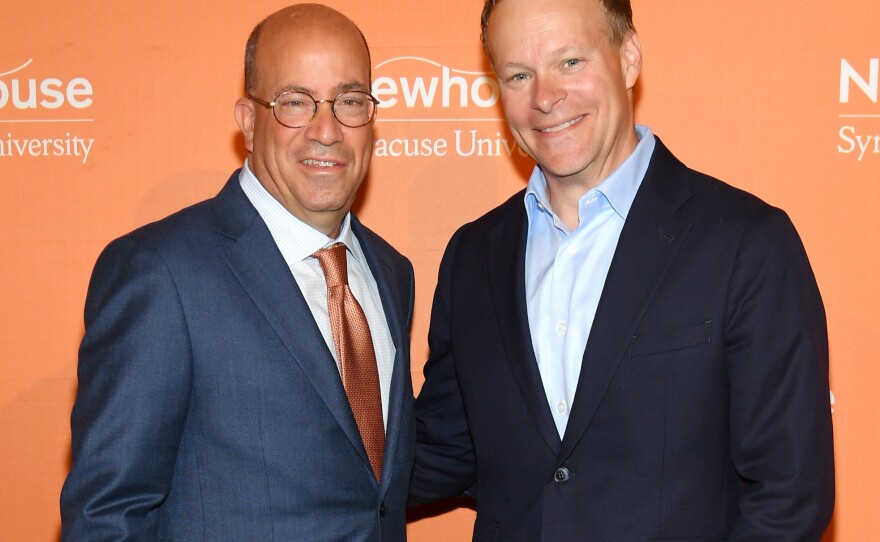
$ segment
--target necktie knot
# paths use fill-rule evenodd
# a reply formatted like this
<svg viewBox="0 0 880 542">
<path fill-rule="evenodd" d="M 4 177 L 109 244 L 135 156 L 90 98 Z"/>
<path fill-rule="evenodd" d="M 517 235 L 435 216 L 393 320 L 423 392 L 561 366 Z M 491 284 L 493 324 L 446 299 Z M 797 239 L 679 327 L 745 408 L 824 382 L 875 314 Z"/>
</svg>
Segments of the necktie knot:
<svg viewBox="0 0 880 542">
<path fill-rule="evenodd" d="M 326 248 L 320 249 L 313 254 L 318 260 L 324 274 L 328 288 L 339 286 L 343 286 L 348 284 L 347 269 L 347 259 L 346 248 L 344 244 L 338 242 Z"/>
</svg>

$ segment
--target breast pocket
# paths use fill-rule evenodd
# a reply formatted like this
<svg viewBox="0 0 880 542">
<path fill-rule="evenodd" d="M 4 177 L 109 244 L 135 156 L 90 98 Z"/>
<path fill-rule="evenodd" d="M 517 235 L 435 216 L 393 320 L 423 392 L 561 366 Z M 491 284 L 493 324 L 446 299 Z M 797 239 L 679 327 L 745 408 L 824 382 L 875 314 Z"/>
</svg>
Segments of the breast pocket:
<svg viewBox="0 0 880 542">
<path fill-rule="evenodd" d="M 685 349 L 701 345 L 708 344 L 711 340 L 712 320 L 707 320 L 700 323 L 636 335 L 632 338 L 630 349 L 630 357 L 636 357 L 669 352 Z"/>
</svg>

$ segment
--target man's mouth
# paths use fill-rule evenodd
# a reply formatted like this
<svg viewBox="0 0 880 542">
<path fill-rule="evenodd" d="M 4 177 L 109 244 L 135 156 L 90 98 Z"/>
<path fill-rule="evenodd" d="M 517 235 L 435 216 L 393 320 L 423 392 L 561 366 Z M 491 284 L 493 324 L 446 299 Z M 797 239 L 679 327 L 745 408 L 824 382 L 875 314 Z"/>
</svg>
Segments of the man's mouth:
<svg viewBox="0 0 880 542">
<path fill-rule="evenodd" d="M 306 166 L 315 167 L 322 167 L 320 168 L 340 166 L 339 162 L 323 160 L 313 159 L 305 159 L 300 162 Z"/>
<path fill-rule="evenodd" d="M 583 119 L 583 115 L 566 122 L 556 126 L 551 127 L 538 130 L 543 133 L 552 133 L 561 131 L 579 122 Z"/>
</svg>

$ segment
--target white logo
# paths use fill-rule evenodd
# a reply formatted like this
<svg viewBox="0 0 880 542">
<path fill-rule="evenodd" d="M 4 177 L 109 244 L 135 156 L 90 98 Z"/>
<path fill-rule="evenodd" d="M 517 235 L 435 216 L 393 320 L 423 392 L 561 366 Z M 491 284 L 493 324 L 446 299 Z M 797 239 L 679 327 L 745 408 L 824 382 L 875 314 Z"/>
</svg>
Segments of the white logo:
<svg viewBox="0 0 880 542">
<path fill-rule="evenodd" d="M 499 99 L 499 88 L 496 80 L 485 72 L 455 69 L 429 59 L 413 56 L 404 56 L 388 59 L 376 65 L 374 70 L 382 72 L 383 67 L 396 63 L 403 63 L 411 66 L 408 75 L 394 76 L 381 75 L 375 79 L 372 85 L 373 94 L 381 101 L 379 108 L 388 109 L 403 107 L 409 109 L 429 109 L 437 107 L 447 110 L 454 108 L 465 110 L 474 107 L 484 109 L 493 108 Z M 426 73 L 423 75 L 412 75 L 417 72 Z M 427 66 L 434 67 L 429 69 L 425 72 Z"/>
<path fill-rule="evenodd" d="M 461 157 L 509 157 L 515 152 L 523 154 L 515 142 L 502 133 L 503 120 L 501 116 L 499 85 L 491 73 L 454 68 L 434 60 L 418 56 L 399 56 L 379 62 L 374 68 L 372 92 L 380 102 L 377 123 L 387 123 L 374 143 L 374 155 L 378 157 L 442 157 L 452 154 Z M 389 133 L 400 129 L 400 137 L 384 137 Z"/>
<path fill-rule="evenodd" d="M 32 64 L 33 59 L 29 59 L 17 67 L 0 73 L 0 125 L 26 127 L 93 122 L 93 118 L 87 118 L 82 113 L 94 104 L 92 83 L 85 77 L 76 77 L 65 80 L 57 77 L 22 77 L 22 72 Z M 94 139 L 81 137 L 70 131 L 40 134 L 36 137 L 20 136 L 10 128 L 0 133 L 0 158 L 45 157 L 80 157 L 83 164 L 87 161 Z"/>
<path fill-rule="evenodd" d="M 52 77 L 39 80 L 32 78 L 24 80 L 18 78 L 6 79 L 6 77 L 19 71 L 31 64 L 32 59 L 28 59 L 25 63 L 14 69 L 0 74 L 0 111 L 9 105 L 20 110 L 44 108 L 49 109 L 59 109 L 66 103 L 77 109 L 83 109 L 92 105 L 92 86 L 88 79 L 81 77 L 77 77 L 67 81 Z"/>
<path fill-rule="evenodd" d="M 842 58 L 840 63 L 839 86 L 839 102 L 846 111 L 839 114 L 839 118 L 846 119 L 846 124 L 839 128 L 838 135 L 840 142 L 837 147 L 838 153 L 856 156 L 860 163 L 868 154 L 880 157 L 880 132 L 875 121 L 880 120 L 880 111 L 875 107 L 878 102 L 878 90 L 880 90 L 880 58 L 870 58 L 866 63 L 854 62 Z"/>
<path fill-rule="evenodd" d="M 840 80 L 840 90 L 839 99 L 840 103 L 849 103 L 850 99 L 850 89 L 853 82 L 875 105 L 878 101 L 878 82 L 880 82 L 880 58 L 869 59 L 869 75 L 866 80 L 846 59 L 841 59 Z"/>
</svg>

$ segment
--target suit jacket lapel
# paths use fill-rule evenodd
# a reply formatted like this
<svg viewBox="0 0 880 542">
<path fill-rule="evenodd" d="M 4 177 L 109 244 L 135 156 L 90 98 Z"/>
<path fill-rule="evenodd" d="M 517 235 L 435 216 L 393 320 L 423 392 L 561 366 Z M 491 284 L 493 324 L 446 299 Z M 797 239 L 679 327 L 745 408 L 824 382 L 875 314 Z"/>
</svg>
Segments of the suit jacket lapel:
<svg viewBox="0 0 880 542">
<path fill-rule="evenodd" d="M 665 275 L 669 265 L 690 228 L 690 223 L 675 214 L 676 209 L 690 197 L 689 187 L 676 173 L 684 170 L 684 166 L 674 158 L 658 139 L 651 162 L 626 220 L 608 273 L 584 355 L 575 398 L 559 456 L 560 462 L 565 460 L 580 440 L 597 409 L 625 353 L 646 308 Z"/>
<path fill-rule="evenodd" d="M 549 408 L 531 341 L 526 303 L 525 284 L 525 254 L 527 235 L 526 213 L 522 202 L 524 192 L 520 192 L 507 203 L 507 217 L 489 233 L 488 261 L 492 298 L 501 333 L 507 360 L 524 401 L 541 435 L 552 452 L 556 454 L 559 449 L 560 439 Z"/>
<path fill-rule="evenodd" d="M 282 342 L 292 358 L 312 384 L 342 429 L 369 464 L 336 364 L 315 322 L 308 305 L 266 226 L 241 189 L 236 172 L 215 200 L 217 205 L 215 231 L 229 239 L 223 257 L 238 280 Z"/>
<path fill-rule="evenodd" d="M 383 492 L 388 488 L 393 477 L 399 445 L 400 430 L 407 388 L 406 383 L 409 378 L 409 366 L 406 362 L 409 355 L 409 342 L 406 337 L 408 317 L 402 313 L 409 304 L 403 286 L 409 282 L 409 277 L 399 276 L 391 262 L 387 253 L 370 241 L 370 234 L 352 214 L 352 231 L 357 236 L 366 259 L 377 285 L 384 312 L 395 349 L 395 354 L 389 396 L 389 401 L 381 484 Z M 364 450 L 364 458 L 369 466 L 368 459 Z"/>
</svg>

